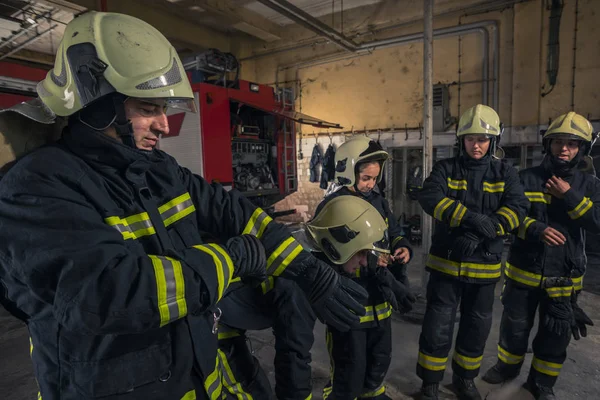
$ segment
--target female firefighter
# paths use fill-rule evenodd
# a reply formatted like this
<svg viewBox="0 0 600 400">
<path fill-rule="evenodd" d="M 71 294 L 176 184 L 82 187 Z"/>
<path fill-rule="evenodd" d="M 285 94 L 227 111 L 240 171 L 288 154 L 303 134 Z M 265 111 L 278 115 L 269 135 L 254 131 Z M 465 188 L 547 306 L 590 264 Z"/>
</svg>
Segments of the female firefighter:
<svg viewBox="0 0 600 400">
<path fill-rule="evenodd" d="M 406 267 L 412 256 L 412 250 L 407 239 L 401 235 L 401 229 L 396 218 L 390 209 L 388 202 L 375 188 L 376 184 L 382 180 L 382 172 L 389 155 L 377 142 L 363 136 L 358 136 L 342 144 L 337 151 L 335 157 L 336 170 L 335 177 L 336 183 L 343 187 L 327 196 L 317 207 L 315 215 L 319 214 L 322 208 L 331 200 L 339 196 L 348 195 L 358 196 L 367 201 L 379 211 L 388 225 L 391 255 L 386 260 L 393 262 L 389 267 L 394 276 L 405 285 L 408 286 Z M 385 264 L 380 260 L 381 265 Z"/>
<path fill-rule="evenodd" d="M 473 380 L 478 374 L 485 345 L 491 326 L 495 284 L 501 276 L 501 256 L 503 248 L 503 236 L 517 227 L 526 214 L 529 204 L 523 192 L 516 170 L 507 164 L 493 158 L 502 130 L 498 115 L 493 109 L 484 105 L 476 105 L 461 115 L 457 131 L 459 154 L 455 157 L 437 162 L 419 194 L 419 201 L 424 210 L 435 218 L 435 227 L 426 267 L 430 274 L 427 290 L 427 306 L 419 342 L 417 373 L 423 382 L 422 389 L 423 399 L 438 399 L 438 384 L 442 380 L 452 342 L 455 317 L 459 303 L 461 308 L 459 329 L 452 362 L 454 387 L 460 399 L 481 399 Z"/>
<path fill-rule="evenodd" d="M 585 245 L 585 231 L 600 233 L 600 180 L 578 170 L 578 165 L 590 152 L 595 135 L 590 122 L 579 114 L 570 112 L 555 119 L 543 136 L 543 144 L 546 154 L 541 165 L 523 170 L 519 175 L 532 207 L 519 230 L 510 251 L 505 270 L 506 282 L 502 298 L 504 309 L 501 322 L 497 364 L 484 375 L 483 379 L 490 383 L 500 383 L 518 376 L 523 363 L 537 308 L 540 308 L 540 323 L 533 344 L 534 355 L 525 387 L 538 399 L 555 399 L 553 388 L 566 357 L 566 350 L 572 334 L 576 341 L 587 334 L 587 325 L 594 325 L 577 303 L 577 297 L 582 289 L 582 281 L 586 266 Z"/>
<path fill-rule="evenodd" d="M 330 381 L 324 390 L 324 398 L 329 400 L 338 399 L 392 399 L 385 392 L 383 382 L 391 361 L 391 318 L 392 309 L 409 309 L 415 300 L 406 287 L 396 280 L 387 268 L 367 268 L 367 255 L 373 253 L 378 256 L 389 255 L 389 244 L 387 240 L 387 225 L 377 209 L 357 196 L 340 196 L 329 201 L 315 218 L 306 226 L 307 236 L 326 257 L 321 257 L 341 274 L 352 277 L 369 292 L 369 302 L 366 306 L 366 315 L 362 317 L 360 327 L 344 333 L 331 326 L 327 326 L 327 343 L 330 354 L 332 369 Z"/>
</svg>

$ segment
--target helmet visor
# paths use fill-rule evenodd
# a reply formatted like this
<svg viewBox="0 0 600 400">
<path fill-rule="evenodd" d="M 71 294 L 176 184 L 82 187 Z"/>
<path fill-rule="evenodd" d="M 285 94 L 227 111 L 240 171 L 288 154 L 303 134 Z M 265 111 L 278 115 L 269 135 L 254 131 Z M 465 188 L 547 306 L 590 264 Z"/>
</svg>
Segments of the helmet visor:
<svg viewBox="0 0 600 400">
<path fill-rule="evenodd" d="M 144 102 L 153 104 L 162 107 L 164 112 L 167 113 L 170 109 L 183 111 L 188 112 L 197 113 L 197 108 L 195 100 L 192 98 L 137 98 Z"/>
</svg>

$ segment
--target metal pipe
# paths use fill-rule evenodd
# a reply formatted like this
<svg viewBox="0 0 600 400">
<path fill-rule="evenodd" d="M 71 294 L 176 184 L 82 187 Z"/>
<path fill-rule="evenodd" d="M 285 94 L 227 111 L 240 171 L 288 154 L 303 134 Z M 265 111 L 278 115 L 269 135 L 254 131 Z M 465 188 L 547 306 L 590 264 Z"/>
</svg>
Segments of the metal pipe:
<svg viewBox="0 0 600 400">
<path fill-rule="evenodd" d="M 488 104 L 488 87 L 489 73 L 489 33 L 486 27 L 492 25 L 492 32 L 491 36 L 492 48 L 496 49 L 499 43 L 498 36 L 497 21 L 493 20 L 482 21 L 433 30 L 433 37 L 439 38 L 476 33 L 483 35 L 482 46 L 483 57 L 482 60 L 482 80 L 484 83 L 482 86 L 482 104 Z M 374 50 L 416 42 L 423 40 L 423 34 L 422 32 L 374 41 L 360 45 L 356 53 L 347 55 L 346 52 L 338 52 L 311 60 L 296 63 L 278 67 L 275 73 L 277 82 L 279 71 L 294 68 L 305 68 L 333 62 L 341 61 L 369 54 Z M 493 52 L 493 69 L 494 91 L 492 104 L 498 104 L 498 86 L 499 58 L 497 52 Z"/>
<path fill-rule="evenodd" d="M 6 53 L 0 56 L 0 60 L 2 60 L 12 55 L 30 44 L 38 40 L 45 35 L 55 29 L 58 25 L 53 25 L 31 38 L 22 43 L 18 46 Z"/>
<path fill-rule="evenodd" d="M 424 137 L 423 148 L 423 177 L 428 176 L 431 171 L 433 163 L 433 85 L 432 87 L 433 76 L 433 0 L 424 0 L 423 64 L 424 99 L 423 112 Z M 426 260 L 432 240 L 431 236 L 433 226 L 431 216 L 422 211 L 422 232 L 423 254 L 424 260 Z M 428 274 L 423 266 L 421 277 L 421 288 L 424 292 L 427 286 Z"/>
<path fill-rule="evenodd" d="M 356 51 L 358 45 L 348 38 L 309 14 L 285 0 L 257 0 L 261 3 L 293 21 L 318 34 L 327 38 L 340 47 L 349 51 Z"/>
</svg>

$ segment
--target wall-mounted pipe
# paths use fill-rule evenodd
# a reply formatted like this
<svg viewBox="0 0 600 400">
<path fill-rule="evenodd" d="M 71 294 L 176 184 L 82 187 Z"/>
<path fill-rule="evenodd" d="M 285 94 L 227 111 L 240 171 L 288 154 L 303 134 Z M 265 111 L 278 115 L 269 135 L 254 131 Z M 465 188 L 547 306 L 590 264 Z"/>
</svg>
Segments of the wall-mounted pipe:
<svg viewBox="0 0 600 400">
<path fill-rule="evenodd" d="M 493 20 L 485 20 L 481 21 L 444 28 L 435 29 L 433 32 L 434 38 L 441 38 L 474 33 L 482 34 L 482 104 L 490 104 L 488 95 L 489 75 L 489 44 L 491 35 L 493 86 L 491 105 L 494 109 L 497 109 L 499 96 L 498 89 L 499 62 L 498 51 L 499 46 L 497 21 Z M 282 66 L 279 66 L 276 70 L 275 82 L 278 82 L 279 71 L 294 68 L 302 69 L 328 63 L 341 61 L 369 54 L 375 50 L 422 41 L 423 39 L 423 32 L 383 39 L 361 44 L 357 52 L 350 54 L 343 52 L 338 52 L 323 57 Z M 491 27 L 490 32 L 485 28 Z"/>
</svg>

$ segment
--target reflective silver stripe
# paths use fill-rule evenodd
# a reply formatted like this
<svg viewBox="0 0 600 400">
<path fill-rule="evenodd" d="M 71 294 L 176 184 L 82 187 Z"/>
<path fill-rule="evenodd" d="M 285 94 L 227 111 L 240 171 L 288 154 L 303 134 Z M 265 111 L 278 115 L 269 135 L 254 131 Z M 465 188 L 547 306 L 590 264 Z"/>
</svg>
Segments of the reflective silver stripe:
<svg viewBox="0 0 600 400">
<path fill-rule="evenodd" d="M 149 220 L 145 220 L 132 223 L 129 224 L 129 229 L 133 234 L 137 231 L 153 227 L 153 226 L 150 220 L 148 219 Z"/>
<path fill-rule="evenodd" d="M 453 359 L 458 365 L 467 370 L 474 370 L 480 368 L 481 364 L 482 356 L 476 357 L 468 357 L 461 354 L 455 351 Z"/>
<path fill-rule="evenodd" d="M 271 255 L 267 261 L 267 275 L 274 276 L 279 276 L 289 264 L 302 250 L 302 246 L 294 239 L 290 237 L 279 246 Z"/>
<path fill-rule="evenodd" d="M 194 207 L 194 205 L 191 199 L 190 199 L 176 205 L 162 213 L 161 214 L 163 221 L 167 220 L 171 217 L 181 212 L 190 207 Z"/>
<path fill-rule="evenodd" d="M 514 365 L 522 363 L 524 359 L 524 355 L 519 356 L 511 353 L 504 349 L 499 345 L 498 346 L 498 358 L 503 362 L 506 364 Z"/>
<path fill-rule="evenodd" d="M 263 294 L 265 294 L 272 290 L 274 286 L 274 277 L 270 276 L 266 279 L 266 280 L 261 283 L 261 289 Z"/>
<path fill-rule="evenodd" d="M 504 272 L 507 277 L 513 280 L 529 286 L 537 287 L 540 286 L 542 277 L 541 275 L 528 272 L 520 269 L 507 262 L 505 266 L 505 270 Z"/>
<path fill-rule="evenodd" d="M 207 378 L 204 382 L 204 386 L 210 400 L 218 400 L 221 398 L 222 392 L 221 370 L 220 366 L 219 357 L 217 354 L 215 368 Z"/>
<path fill-rule="evenodd" d="M 485 264 L 474 266 L 467 263 L 461 265 L 460 275 L 475 278 L 479 278 L 483 279 L 490 278 L 496 278 L 501 276 L 501 264 L 495 264 L 485 265 Z"/>
<path fill-rule="evenodd" d="M 267 226 L 273 219 L 265 213 L 262 209 L 256 208 L 246 225 L 241 234 L 250 234 L 255 236 L 260 239 L 262 236 Z"/>
<path fill-rule="evenodd" d="M 426 266 L 444 273 L 455 276 L 458 276 L 459 268 L 458 264 L 432 255 L 429 255 Z"/>
<path fill-rule="evenodd" d="M 227 358 L 223 351 L 218 350 L 218 355 L 220 359 L 220 363 L 222 370 L 222 374 L 224 378 L 225 382 L 225 386 L 229 393 L 233 394 L 238 400 L 253 400 L 253 396 L 243 390 L 241 383 L 237 382 L 234 375 L 233 371 L 230 366 L 228 362 Z"/>
<path fill-rule="evenodd" d="M 154 269 L 157 288 L 157 305 L 159 310 L 161 327 L 187 315 L 187 305 L 185 297 L 185 286 L 182 267 L 180 261 L 167 257 L 149 255 L 153 265 Z"/>
<path fill-rule="evenodd" d="M 170 316 L 170 320 L 173 321 L 179 318 L 179 308 L 177 302 L 177 289 L 175 280 L 175 276 L 173 264 L 169 259 L 163 259 L 164 273 L 165 274 L 166 286 L 167 301 L 166 303 L 169 310 Z"/>
<path fill-rule="evenodd" d="M 539 359 L 534 356 L 532 363 L 532 367 L 537 371 L 543 374 L 551 376 L 558 376 L 562 368 L 562 364 L 549 362 L 545 361 Z"/>
<path fill-rule="evenodd" d="M 433 371 L 441 371 L 445 370 L 447 361 L 447 357 L 443 358 L 428 356 L 419 351 L 418 358 L 418 364 L 424 368 Z"/>
</svg>

